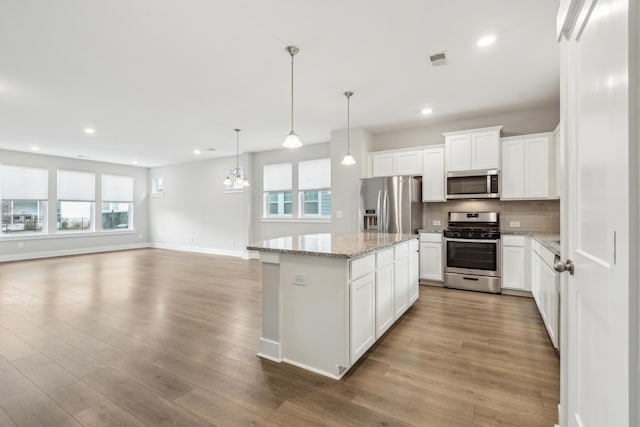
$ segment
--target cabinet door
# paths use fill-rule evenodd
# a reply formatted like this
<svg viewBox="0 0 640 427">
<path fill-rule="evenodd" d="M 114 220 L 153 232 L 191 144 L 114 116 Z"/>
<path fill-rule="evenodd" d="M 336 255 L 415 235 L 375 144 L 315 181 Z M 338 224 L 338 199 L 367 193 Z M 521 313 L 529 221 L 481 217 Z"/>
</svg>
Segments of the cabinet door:
<svg viewBox="0 0 640 427">
<path fill-rule="evenodd" d="M 540 137 L 536 138 L 527 139 L 525 145 L 525 197 L 530 198 L 546 198 L 550 196 L 550 182 L 549 178 L 550 170 L 549 159 L 550 137 Z"/>
<path fill-rule="evenodd" d="M 376 291 L 375 295 L 376 307 L 376 318 L 375 322 L 376 326 L 376 339 L 383 335 L 386 330 L 393 324 L 394 318 L 394 264 L 392 263 L 376 271 L 376 278 L 375 285 Z"/>
<path fill-rule="evenodd" d="M 469 170 L 472 168 L 471 153 L 471 134 L 449 136 L 445 138 L 446 153 L 446 159 L 447 171 L 454 171 Z"/>
<path fill-rule="evenodd" d="M 524 140 L 510 140 L 502 142 L 502 154 L 501 181 L 502 185 L 500 199 L 521 199 L 525 197 L 525 157 Z"/>
<path fill-rule="evenodd" d="M 409 268 L 408 257 L 402 257 L 404 258 L 397 259 L 395 263 L 394 280 L 394 297 L 395 319 L 398 319 L 408 307 L 409 295 Z"/>
<path fill-rule="evenodd" d="M 392 154 L 386 153 L 388 154 L 374 154 L 372 161 L 372 176 L 390 176 L 394 175 L 394 158 Z"/>
<path fill-rule="evenodd" d="M 428 148 L 424 150 L 424 159 L 422 186 L 422 192 L 423 202 L 440 201 L 445 201 L 445 150 L 443 146 L 432 148 Z"/>
<path fill-rule="evenodd" d="M 423 154 L 422 150 L 417 151 L 394 153 L 394 175 L 422 175 L 423 171 Z"/>
<path fill-rule="evenodd" d="M 356 362 L 367 350 L 375 341 L 375 276 L 373 273 L 351 282 L 350 297 L 350 356 L 352 364 Z"/>
<path fill-rule="evenodd" d="M 531 291 L 537 306 L 544 320 L 544 316 L 542 313 L 542 301 L 540 287 L 540 274 L 541 260 L 538 254 L 533 250 L 534 242 L 532 238 L 531 263 Z"/>
<path fill-rule="evenodd" d="M 441 281 L 443 280 L 442 269 L 442 243 L 428 242 L 420 242 L 420 278 L 426 280 Z"/>
<path fill-rule="evenodd" d="M 502 287 L 505 288 L 520 290 L 527 290 L 525 278 L 525 247 L 505 246 L 504 245 L 502 255 Z"/>
<path fill-rule="evenodd" d="M 559 275 L 544 263 L 544 276 L 542 282 L 544 287 L 545 301 L 546 326 L 551 340 L 555 348 L 558 348 L 558 337 L 559 315 Z"/>
<path fill-rule="evenodd" d="M 417 240 L 411 240 L 409 246 L 409 305 L 413 304 L 419 297 L 419 244 Z"/>
<path fill-rule="evenodd" d="M 472 134 L 471 149 L 471 153 L 472 157 L 471 162 L 471 169 L 496 169 L 500 167 L 500 157 L 499 132 L 495 131 L 485 132 Z"/>
</svg>

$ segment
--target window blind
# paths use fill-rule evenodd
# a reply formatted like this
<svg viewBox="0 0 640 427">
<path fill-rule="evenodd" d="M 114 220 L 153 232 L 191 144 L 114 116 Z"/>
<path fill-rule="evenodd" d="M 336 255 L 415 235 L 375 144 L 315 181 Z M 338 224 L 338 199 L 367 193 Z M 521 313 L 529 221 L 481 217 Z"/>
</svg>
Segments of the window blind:
<svg viewBox="0 0 640 427">
<path fill-rule="evenodd" d="M 112 175 L 102 175 L 102 198 L 103 202 L 133 202 L 134 182 L 132 177 Z"/>
<path fill-rule="evenodd" d="M 71 201 L 95 201 L 95 173 L 64 170 L 57 170 L 57 196 L 58 200 Z"/>
<path fill-rule="evenodd" d="M 42 168 L 2 165 L 1 168 L 1 189 L 0 197 L 5 200 L 48 200 L 48 169 Z"/>
<path fill-rule="evenodd" d="M 300 161 L 298 164 L 298 190 L 307 190 L 331 188 L 331 160 L 328 158 L 305 161 Z"/>
<path fill-rule="evenodd" d="M 265 165 L 263 169 L 263 187 L 265 192 L 270 191 L 290 191 L 292 188 L 292 163 L 282 163 L 278 164 Z"/>
</svg>

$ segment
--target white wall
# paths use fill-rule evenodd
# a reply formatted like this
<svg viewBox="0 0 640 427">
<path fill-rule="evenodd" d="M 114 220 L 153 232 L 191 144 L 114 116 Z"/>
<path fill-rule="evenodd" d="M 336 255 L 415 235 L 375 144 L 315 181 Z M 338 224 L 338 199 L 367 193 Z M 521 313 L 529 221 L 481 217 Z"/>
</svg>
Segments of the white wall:
<svg viewBox="0 0 640 427">
<path fill-rule="evenodd" d="M 47 168 L 49 172 L 49 199 L 48 212 L 49 234 L 37 236 L 26 235 L 6 237 L 0 237 L 0 261 L 25 259 L 72 254 L 141 247 L 146 247 L 149 242 L 149 234 L 148 221 L 149 213 L 147 169 L 144 168 L 37 154 L 0 150 L 0 164 L 10 164 Z M 71 235 L 71 234 L 55 235 L 56 213 L 56 189 L 57 169 L 76 170 L 96 173 L 96 196 L 100 201 L 101 189 L 101 174 L 125 175 L 134 177 L 134 231 L 118 232 L 111 231 Z M 96 216 L 99 217 L 100 207 L 96 205 Z M 23 248 L 18 247 L 21 242 Z"/>
<path fill-rule="evenodd" d="M 254 173 L 254 195 L 253 202 L 255 207 L 253 216 L 254 226 L 253 241 L 259 241 L 284 236 L 323 233 L 330 232 L 330 221 L 318 222 L 296 219 L 275 222 L 273 219 L 263 219 L 263 211 L 262 173 L 264 165 L 289 162 L 293 163 L 293 178 L 294 192 L 297 186 L 297 162 L 307 160 L 331 157 L 329 142 L 328 143 L 309 144 L 297 149 L 278 149 L 254 153 L 253 169 Z M 336 188 L 340 183 L 332 180 L 332 211 L 335 212 L 333 200 Z M 294 193 L 294 217 L 297 213 L 297 195 Z M 336 164 L 332 162 L 332 171 Z"/>
<path fill-rule="evenodd" d="M 559 104 L 547 107 L 499 114 L 483 114 L 479 111 L 477 116 L 468 119 L 430 123 L 429 118 L 425 118 L 425 126 L 402 130 L 376 133 L 372 135 L 370 151 L 406 148 L 429 145 L 444 144 L 443 132 L 457 131 L 499 125 L 504 125 L 501 135 L 504 137 L 509 136 L 553 131 L 559 122 Z"/>
<path fill-rule="evenodd" d="M 163 176 L 165 193 L 163 197 L 150 197 L 150 223 L 151 243 L 155 247 L 239 256 L 243 256 L 251 234 L 252 194 L 257 185 L 252 169 L 252 154 L 244 154 L 240 160 L 240 166 L 244 166 L 245 174 L 252 184 L 241 192 L 227 193 L 223 182 L 230 169 L 235 167 L 237 158 L 231 157 L 199 161 L 150 169 L 148 175 L 150 179 L 155 176 Z"/>
</svg>

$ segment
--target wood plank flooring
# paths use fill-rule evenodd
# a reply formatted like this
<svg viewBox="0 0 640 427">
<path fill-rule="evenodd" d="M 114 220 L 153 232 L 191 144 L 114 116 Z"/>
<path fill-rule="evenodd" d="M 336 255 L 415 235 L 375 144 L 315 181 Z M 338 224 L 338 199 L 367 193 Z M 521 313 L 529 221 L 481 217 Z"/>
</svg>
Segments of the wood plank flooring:
<svg viewBox="0 0 640 427">
<path fill-rule="evenodd" d="M 484 294 L 421 286 L 420 299 L 405 315 L 340 382 L 285 365 L 263 360 L 255 355 L 261 327 L 260 263 L 235 258 L 146 249 L 0 264 L 0 426 L 112 426 L 203 426 L 207 425 L 312 426 L 409 426 L 552 426 L 557 420 L 557 403 L 559 399 L 559 360 L 551 345 L 532 299 Z"/>
</svg>

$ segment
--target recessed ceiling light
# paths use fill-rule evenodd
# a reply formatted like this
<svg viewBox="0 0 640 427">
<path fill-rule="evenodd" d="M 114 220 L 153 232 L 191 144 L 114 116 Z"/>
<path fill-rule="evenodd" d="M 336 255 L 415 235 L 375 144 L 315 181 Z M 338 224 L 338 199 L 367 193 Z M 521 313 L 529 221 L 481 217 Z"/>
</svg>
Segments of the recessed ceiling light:
<svg viewBox="0 0 640 427">
<path fill-rule="evenodd" d="M 421 113 L 424 115 L 428 115 L 432 113 L 433 112 L 432 108 L 425 108 L 421 110 Z"/>
<path fill-rule="evenodd" d="M 33 151 L 38 151 L 40 150 L 39 147 L 35 146 L 32 146 L 29 148 Z"/>
<path fill-rule="evenodd" d="M 132 164 L 137 165 L 138 163 L 138 161 L 137 160 L 133 160 L 132 163 Z"/>
<path fill-rule="evenodd" d="M 91 128 L 85 128 L 84 131 L 86 134 L 91 135 L 95 134 L 95 129 Z"/>
<path fill-rule="evenodd" d="M 192 152 L 196 155 L 200 155 L 201 153 L 201 151 L 197 149 Z"/>
<path fill-rule="evenodd" d="M 488 35 L 481 38 L 477 41 L 477 45 L 481 47 L 485 47 L 490 45 L 494 43 L 496 40 L 496 36 L 494 35 Z"/>
</svg>

